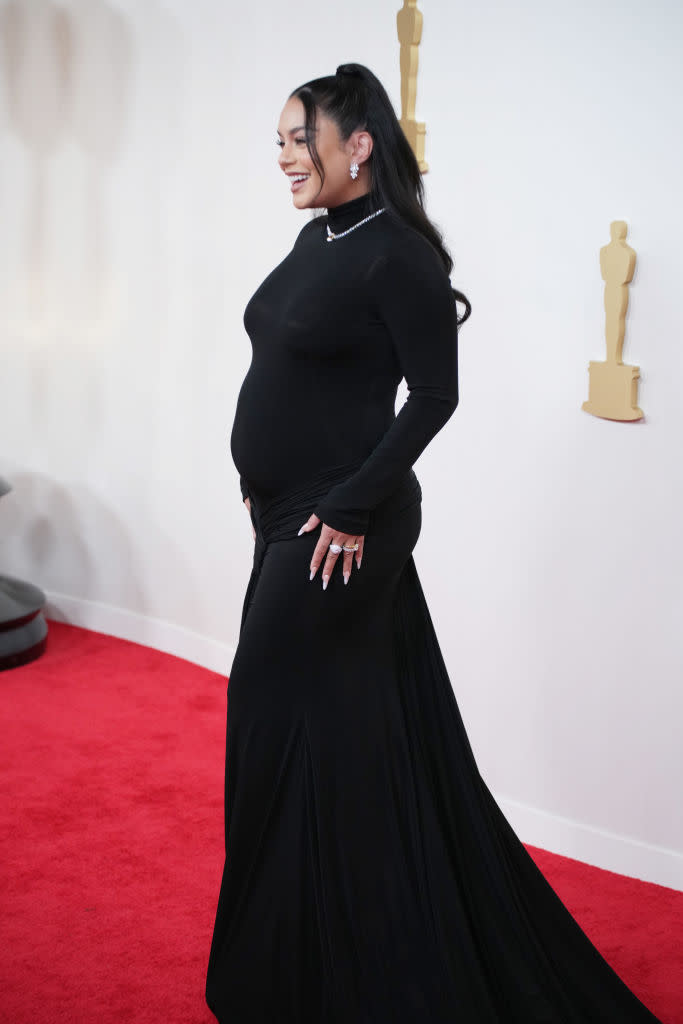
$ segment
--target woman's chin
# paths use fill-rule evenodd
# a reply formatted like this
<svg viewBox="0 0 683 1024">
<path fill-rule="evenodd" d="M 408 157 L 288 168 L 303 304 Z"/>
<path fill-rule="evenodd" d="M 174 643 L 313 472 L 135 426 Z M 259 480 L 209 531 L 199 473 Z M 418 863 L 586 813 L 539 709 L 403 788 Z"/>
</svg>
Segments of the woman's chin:
<svg viewBox="0 0 683 1024">
<path fill-rule="evenodd" d="M 324 205 L 320 200 L 320 191 L 316 192 L 315 184 L 308 183 L 300 189 L 292 193 L 292 202 L 295 208 L 302 210 L 312 208 L 318 208 Z"/>
<path fill-rule="evenodd" d="M 307 194 L 308 190 L 304 189 L 304 190 L 292 194 L 292 201 L 294 206 L 298 209 L 305 209 L 309 207 L 313 204 L 313 198 L 310 193 Z"/>
</svg>

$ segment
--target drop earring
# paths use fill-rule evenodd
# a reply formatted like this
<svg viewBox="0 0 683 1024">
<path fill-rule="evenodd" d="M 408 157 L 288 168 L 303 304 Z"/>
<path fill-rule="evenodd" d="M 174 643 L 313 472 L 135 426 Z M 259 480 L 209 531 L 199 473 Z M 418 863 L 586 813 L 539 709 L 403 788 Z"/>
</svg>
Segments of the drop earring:
<svg viewBox="0 0 683 1024">
<path fill-rule="evenodd" d="M 350 166 L 350 172 L 351 178 L 355 180 L 357 178 L 359 170 L 359 165 L 354 161 Z"/>
</svg>

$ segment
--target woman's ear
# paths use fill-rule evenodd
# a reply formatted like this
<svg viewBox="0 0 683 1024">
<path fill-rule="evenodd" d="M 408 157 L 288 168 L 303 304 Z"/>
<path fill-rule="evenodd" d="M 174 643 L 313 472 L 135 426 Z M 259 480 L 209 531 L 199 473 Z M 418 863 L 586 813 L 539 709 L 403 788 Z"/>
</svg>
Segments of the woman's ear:
<svg viewBox="0 0 683 1024">
<path fill-rule="evenodd" d="M 368 160 L 372 152 L 373 146 L 373 139 L 369 132 L 365 131 L 357 131 L 352 133 L 349 142 L 352 143 L 352 157 L 360 164 Z"/>
</svg>

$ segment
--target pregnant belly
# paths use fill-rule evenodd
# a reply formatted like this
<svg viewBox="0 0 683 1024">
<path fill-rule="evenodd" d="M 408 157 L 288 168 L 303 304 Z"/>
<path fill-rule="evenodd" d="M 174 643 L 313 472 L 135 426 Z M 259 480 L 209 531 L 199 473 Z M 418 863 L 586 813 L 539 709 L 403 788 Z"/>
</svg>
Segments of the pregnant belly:
<svg viewBox="0 0 683 1024">
<path fill-rule="evenodd" d="M 280 379 L 276 383 L 250 371 L 244 381 L 238 399 L 230 440 L 231 454 L 236 467 L 252 493 L 266 499 L 282 494 L 323 474 L 335 467 L 359 466 L 376 444 L 386 428 L 371 431 L 375 436 L 368 437 L 368 423 L 344 396 L 340 399 L 321 390 L 293 388 L 290 382 Z"/>
<path fill-rule="evenodd" d="M 250 389 L 243 386 L 238 401 L 230 441 L 231 452 L 234 463 L 241 476 L 247 481 L 250 489 L 265 496 L 281 493 L 299 473 L 300 451 L 293 435 L 295 431 L 289 419 L 277 405 L 251 394 Z"/>
</svg>

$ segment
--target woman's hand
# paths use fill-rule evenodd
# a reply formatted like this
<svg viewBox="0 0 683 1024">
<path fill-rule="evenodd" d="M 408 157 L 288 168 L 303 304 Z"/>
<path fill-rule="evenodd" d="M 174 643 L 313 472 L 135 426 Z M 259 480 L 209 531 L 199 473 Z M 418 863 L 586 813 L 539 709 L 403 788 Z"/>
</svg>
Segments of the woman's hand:
<svg viewBox="0 0 683 1024">
<path fill-rule="evenodd" d="M 315 548 L 310 565 L 310 580 L 313 579 L 320 565 L 324 561 L 322 576 L 323 584 L 323 590 L 327 588 L 330 576 L 338 558 L 343 552 L 343 571 L 344 583 L 348 584 L 355 552 L 357 568 L 361 565 L 364 543 L 364 536 L 357 536 L 337 531 L 323 523 L 319 540 Z M 299 531 L 299 535 L 314 530 L 320 522 L 319 518 L 313 513 Z M 338 546 L 339 550 L 330 549 L 331 544 Z M 357 542 L 358 550 L 353 550 Z M 342 547 L 351 549 L 341 551 Z"/>
<path fill-rule="evenodd" d="M 253 538 L 255 541 L 256 537 L 255 529 L 251 518 L 251 510 L 250 499 L 248 496 L 244 499 L 244 503 L 250 516 L 250 520 L 252 531 Z"/>
</svg>

